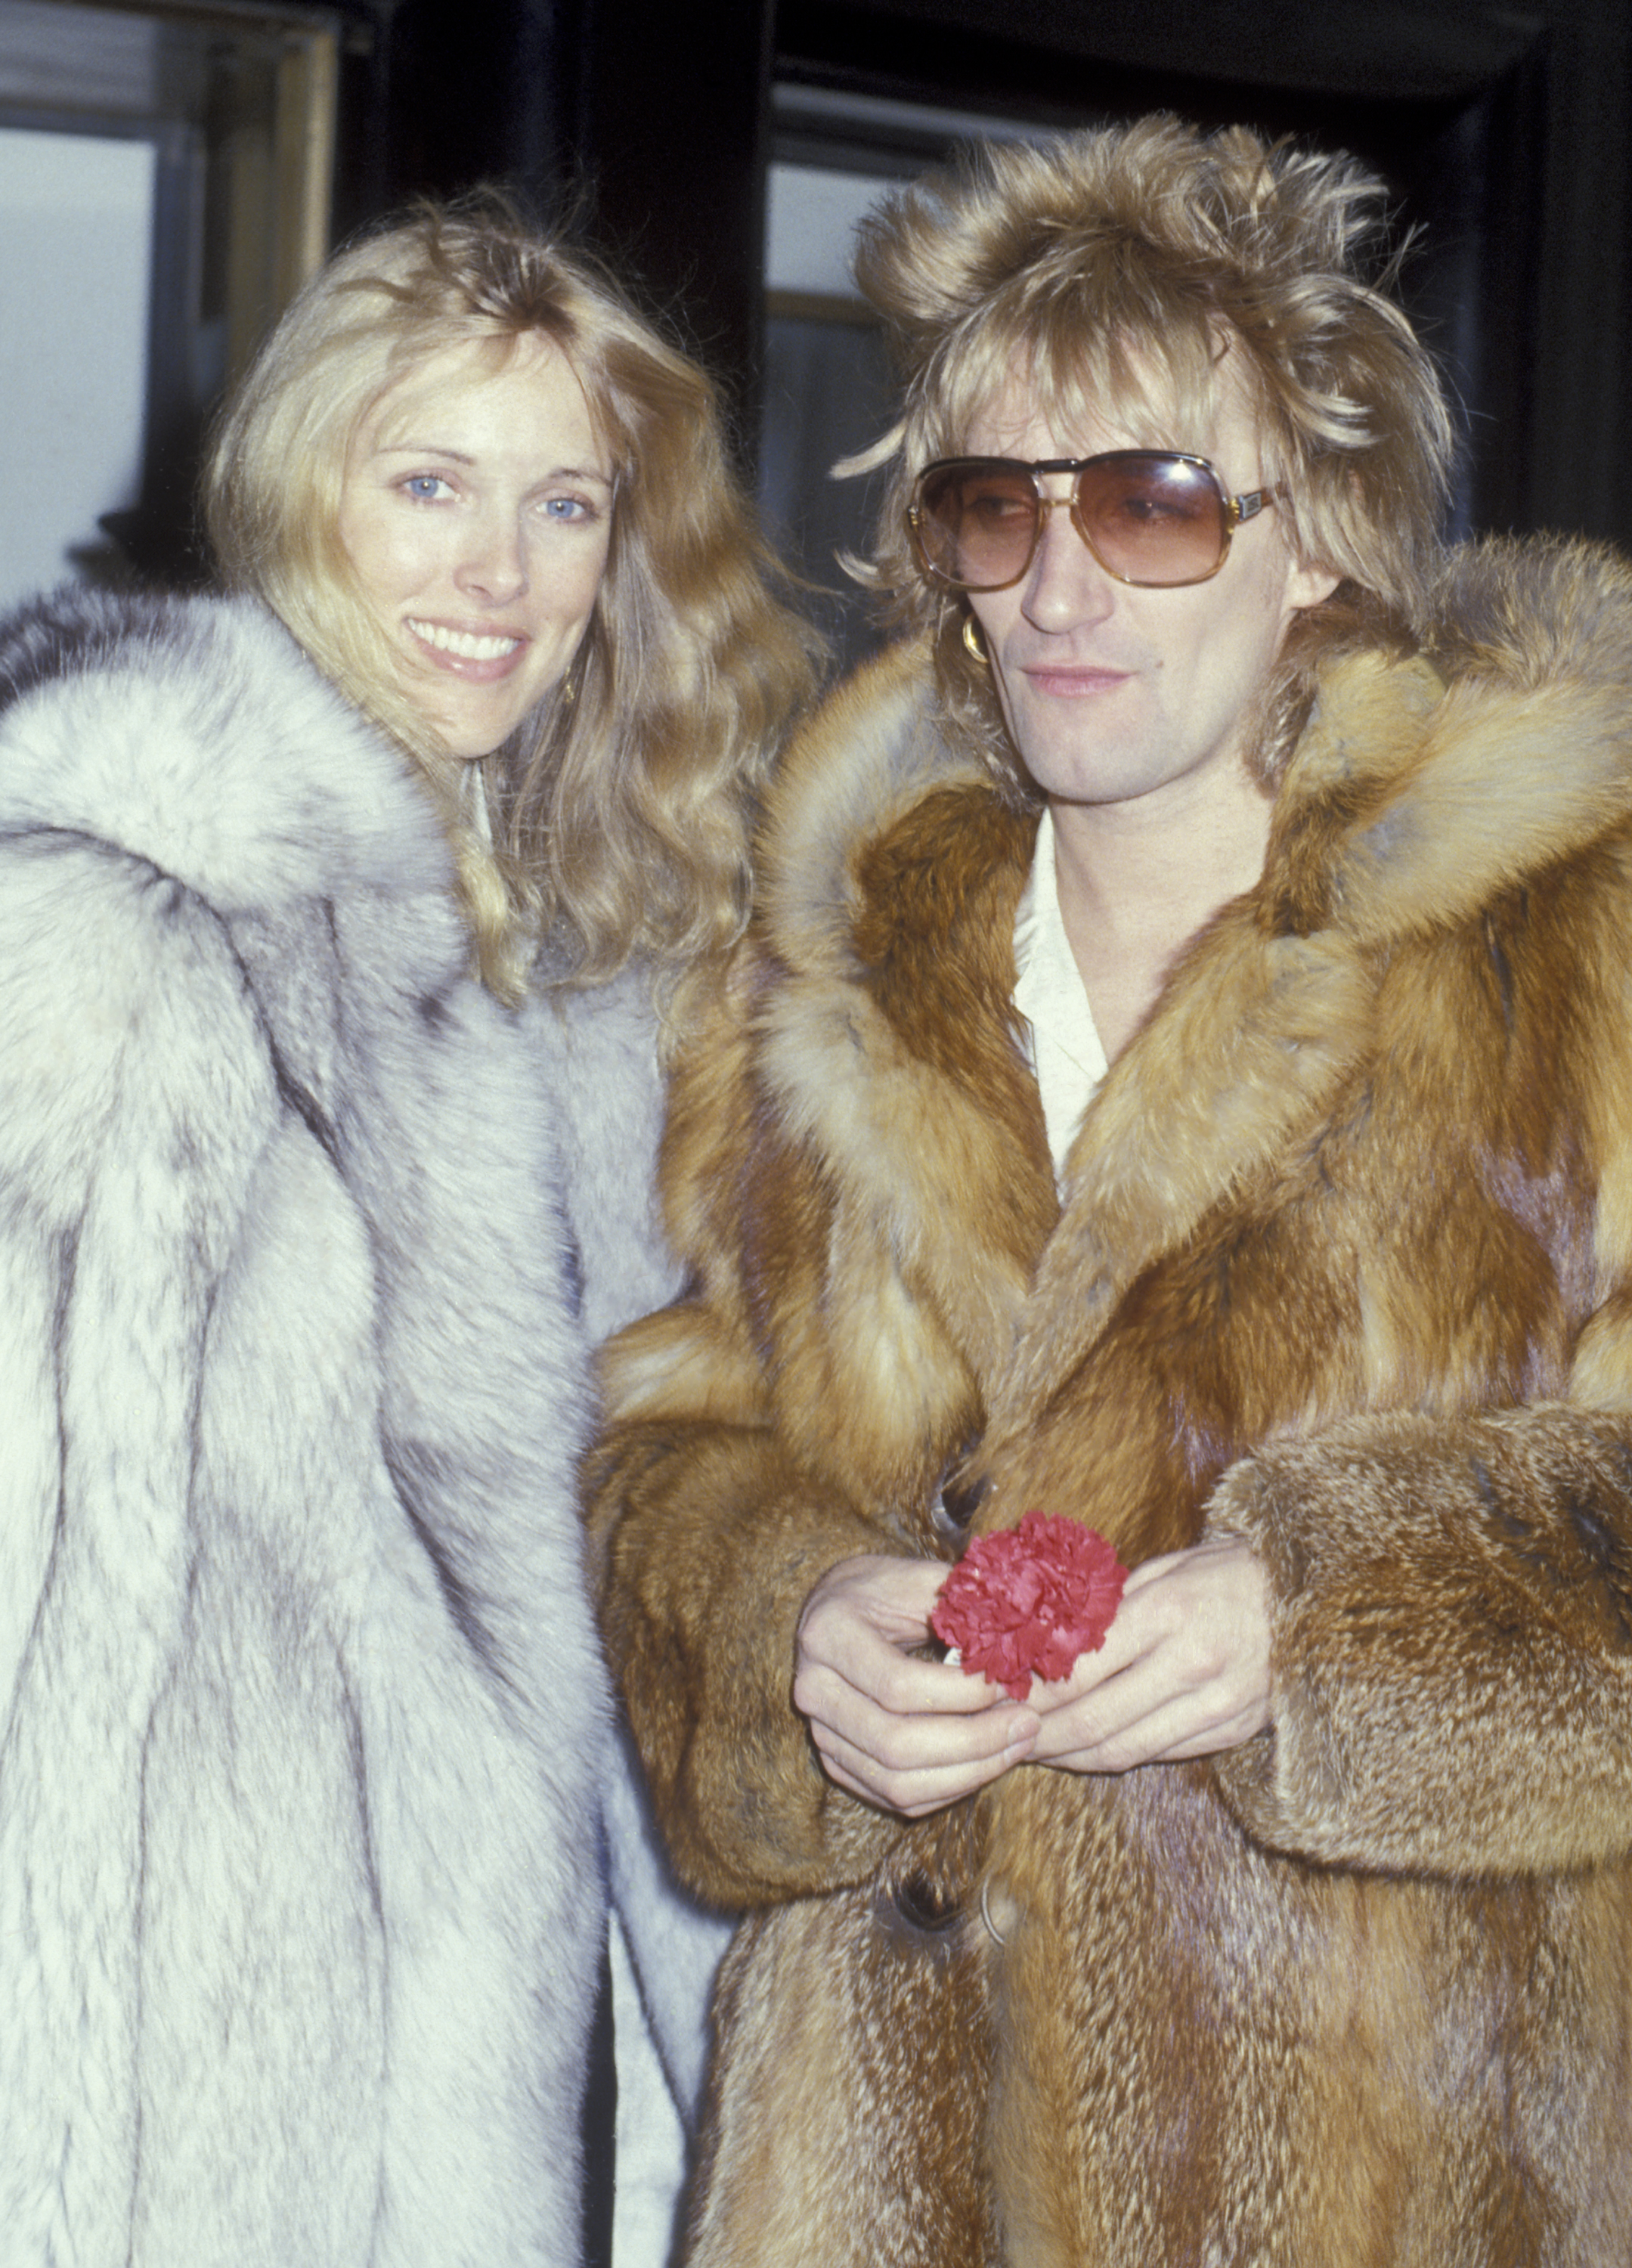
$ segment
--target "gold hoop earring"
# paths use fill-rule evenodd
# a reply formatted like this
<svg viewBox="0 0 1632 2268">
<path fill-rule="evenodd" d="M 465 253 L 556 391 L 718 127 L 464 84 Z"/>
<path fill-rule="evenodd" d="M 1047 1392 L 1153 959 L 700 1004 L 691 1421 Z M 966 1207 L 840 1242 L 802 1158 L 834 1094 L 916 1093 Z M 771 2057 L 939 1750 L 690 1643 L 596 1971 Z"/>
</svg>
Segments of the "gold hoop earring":
<svg viewBox="0 0 1632 2268">
<path fill-rule="evenodd" d="M 989 657 L 981 640 L 980 626 L 975 616 L 971 612 L 966 614 L 962 623 L 961 637 L 964 646 L 974 660 L 981 667 L 989 667 Z"/>
</svg>

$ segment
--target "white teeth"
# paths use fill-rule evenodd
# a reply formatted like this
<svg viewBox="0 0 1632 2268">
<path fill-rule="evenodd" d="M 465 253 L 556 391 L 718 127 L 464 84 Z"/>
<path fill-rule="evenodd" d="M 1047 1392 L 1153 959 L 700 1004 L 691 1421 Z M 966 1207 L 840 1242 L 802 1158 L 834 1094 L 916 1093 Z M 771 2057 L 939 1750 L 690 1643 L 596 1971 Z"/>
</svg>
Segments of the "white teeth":
<svg viewBox="0 0 1632 2268">
<path fill-rule="evenodd" d="M 441 625 L 410 619 L 408 625 L 415 635 L 437 649 L 474 662 L 501 659 L 516 650 L 520 642 L 518 638 L 461 633 Z"/>
</svg>

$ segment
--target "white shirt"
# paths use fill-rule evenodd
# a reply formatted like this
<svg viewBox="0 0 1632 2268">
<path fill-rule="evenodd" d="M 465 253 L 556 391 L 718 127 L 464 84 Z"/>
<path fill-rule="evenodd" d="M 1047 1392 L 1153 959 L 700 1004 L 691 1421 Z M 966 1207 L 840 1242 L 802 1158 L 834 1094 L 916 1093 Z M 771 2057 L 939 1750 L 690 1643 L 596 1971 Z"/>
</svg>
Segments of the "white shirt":
<svg viewBox="0 0 1632 2268">
<path fill-rule="evenodd" d="M 1037 1079 L 1057 1182 L 1083 1114 L 1108 1068 L 1083 982 L 1069 942 L 1058 903 L 1055 831 L 1051 811 L 1044 807 L 1032 869 L 1017 909 L 1015 935 L 1017 976 L 1013 1001 L 1030 1034 L 1032 1064 Z"/>
</svg>

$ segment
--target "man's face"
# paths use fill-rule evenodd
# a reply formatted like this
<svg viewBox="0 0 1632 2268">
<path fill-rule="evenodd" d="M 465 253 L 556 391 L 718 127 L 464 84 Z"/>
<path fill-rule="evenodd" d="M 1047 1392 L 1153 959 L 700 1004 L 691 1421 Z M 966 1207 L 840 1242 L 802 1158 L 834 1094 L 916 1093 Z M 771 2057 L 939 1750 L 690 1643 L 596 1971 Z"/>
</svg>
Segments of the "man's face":
<svg viewBox="0 0 1632 2268">
<path fill-rule="evenodd" d="M 1095 561 L 1063 509 L 1048 512 L 1037 556 L 1019 585 L 971 598 L 1007 725 L 1030 774 L 1053 801 L 1068 804 L 1127 805 L 1150 799 L 1149 814 L 1198 806 L 1224 772 L 1242 770 L 1252 708 L 1295 613 L 1330 593 L 1337 578 L 1300 564 L 1287 547 L 1279 512 L 1270 507 L 1237 529 L 1223 568 L 1209 581 L 1180 588 L 1137 588 L 1120 583 Z M 965 453 L 1033 460 L 1076 458 L 1151 443 L 1096 417 L 1057 431 L 1024 385 L 1012 380 L 970 427 Z M 1225 358 L 1208 430 L 1166 436 L 1169 446 L 1208 458 L 1231 496 L 1262 486 L 1258 431 Z M 1048 495 L 1069 495 L 1070 475 L 1045 477 Z"/>
</svg>

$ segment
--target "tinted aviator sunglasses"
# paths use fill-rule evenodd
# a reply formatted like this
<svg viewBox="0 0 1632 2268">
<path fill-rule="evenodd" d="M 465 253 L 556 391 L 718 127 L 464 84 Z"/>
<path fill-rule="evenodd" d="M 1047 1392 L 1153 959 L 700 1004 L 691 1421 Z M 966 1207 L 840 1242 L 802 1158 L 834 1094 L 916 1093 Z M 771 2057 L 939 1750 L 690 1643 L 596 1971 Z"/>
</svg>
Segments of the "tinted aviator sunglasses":
<svg viewBox="0 0 1632 2268">
<path fill-rule="evenodd" d="M 1195 455 L 1169 452 L 1116 451 L 1084 459 L 1025 461 L 996 458 L 961 458 L 936 460 L 917 477 L 907 514 L 913 551 L 922 571 L 934 581 L 960 592 L 986 593 L 1010 587 L 1026 576 L 1038 551 L 1048 512 L 1069 503 L 1073 526 L 1099 564 L 1116 580 L 1140 587 L 1177 587 L 1206 581 L 1222 568 L 1235 529 L 1275 501 L 1275 490 L 1262 488 L 1231 497 L 1211 463 Z M 1042 477 L 1070 475 L 1070 498 L 1045 496 Z"/>
</svg>

